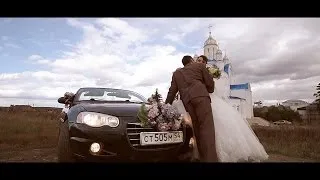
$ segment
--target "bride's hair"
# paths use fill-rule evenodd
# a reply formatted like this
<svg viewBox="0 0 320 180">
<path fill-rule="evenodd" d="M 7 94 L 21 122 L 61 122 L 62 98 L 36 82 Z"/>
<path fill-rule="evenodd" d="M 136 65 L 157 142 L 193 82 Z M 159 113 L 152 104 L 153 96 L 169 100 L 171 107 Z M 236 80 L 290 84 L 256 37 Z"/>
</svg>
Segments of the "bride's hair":
<svg viewBox="0 0 320 180">
<path fill-rule="evenodd" d="M 208 58 L 204 55 L 200 55 L 202 56 L 198 56 L 201 57 L 206 63 L 207 65 L 208 61 Z"/>
</svg>

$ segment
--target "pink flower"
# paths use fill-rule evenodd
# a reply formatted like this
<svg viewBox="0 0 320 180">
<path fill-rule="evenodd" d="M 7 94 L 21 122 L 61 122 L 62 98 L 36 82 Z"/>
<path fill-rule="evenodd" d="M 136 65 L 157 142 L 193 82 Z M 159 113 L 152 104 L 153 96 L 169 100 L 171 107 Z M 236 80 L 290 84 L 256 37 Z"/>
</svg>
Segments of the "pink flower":
<svg viewBox="0 0 320 180">
<path fill-rule="evenodd" d="M 162 132 L 167 131 L 170 129 L 170 128 L 167 123 L 158 123 L 158 130 Z"/>
</svg>

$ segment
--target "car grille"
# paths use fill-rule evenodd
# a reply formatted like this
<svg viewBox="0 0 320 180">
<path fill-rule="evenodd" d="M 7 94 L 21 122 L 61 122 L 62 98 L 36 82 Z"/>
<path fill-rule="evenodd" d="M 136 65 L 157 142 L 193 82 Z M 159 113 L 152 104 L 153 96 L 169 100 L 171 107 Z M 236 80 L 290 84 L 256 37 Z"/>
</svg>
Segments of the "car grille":
<svg viewBox="0 0 320 180">
<path fill-rule="evenodd" d="M 159 145 L 155 145 L 141 146 L 140 143 L 140 133 L 143 132 L 152 132 L 156 131 L 152 128 L 146 128 L 142 127 L 140 123 L 128 123 L 127 126 L 127 135 L 131 145 L 135 148 L 138 149 L 154 149 L 169 148 L 174 147 L 180 145 L 178 144 L 171 144 Z"/>
</svg>

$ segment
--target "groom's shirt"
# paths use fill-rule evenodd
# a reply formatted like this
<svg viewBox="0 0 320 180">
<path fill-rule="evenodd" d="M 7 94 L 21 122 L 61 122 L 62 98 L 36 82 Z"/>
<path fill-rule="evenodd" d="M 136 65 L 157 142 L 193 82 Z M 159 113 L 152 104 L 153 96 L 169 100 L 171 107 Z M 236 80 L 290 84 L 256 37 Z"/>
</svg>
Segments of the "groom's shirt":
<svg viewBox="0 0 320 180">
<path fill-rule="evenodd" d="M 180 92 L 181 101 L 182 100 L 184 104 L 186 104 L 192 99 L 198 97 L 209 97 L 209 93 L 213 93 L 214 91 L 214 83 L 213 78 L 209 73 L 204 64 L 197 63 L 193 63 L 182 68 L 176 70 L 173 74 L 170 88 L 169 89 L 165 103 L 173 104 L 172 103 L 178 91 Z"/>
</svg>

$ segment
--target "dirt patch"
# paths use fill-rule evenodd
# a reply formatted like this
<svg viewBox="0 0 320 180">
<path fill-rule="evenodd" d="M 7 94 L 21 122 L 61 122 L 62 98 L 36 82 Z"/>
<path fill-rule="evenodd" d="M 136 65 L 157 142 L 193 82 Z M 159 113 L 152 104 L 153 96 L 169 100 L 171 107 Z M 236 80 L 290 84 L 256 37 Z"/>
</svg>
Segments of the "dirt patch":
<svg viewBox="0 0 320 180">
<path fill-rule="evenodd" d="M 317 162 L 314 160 L 307 159 L 292 157 L 286 156 L 278 154 L 269 154 L 269 159 L 265 162 Z"/>
<path fill-rule="evenodd" d="M 39 149 L 18 150 L 16 150 L 4 151 L 0 152 L 0 162 L 57 162 L 56 149 L 57 148 L 43 148 Z M 305 159 L 292 157 L 276 154 L 270 154 L 269 160 L 266 161 L 269 162 L 316 162 L 313 160 Z"/>
<path fill-rule="evenodd" d="M 45 148 L 41 149 L 37 149 L 21 150 L 16 150 L 4 151 L 0 152 L 0 162 L 57 162 L 56 149 L 57 148 Z"/>
</svg>

